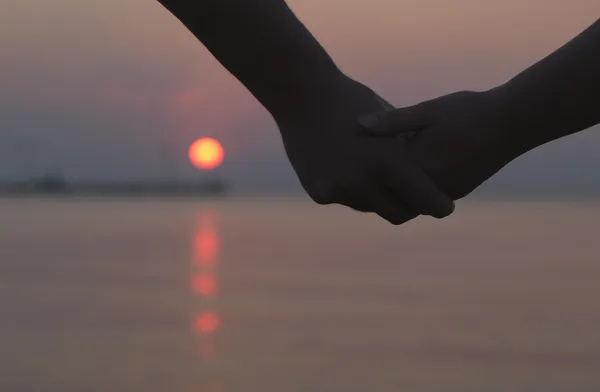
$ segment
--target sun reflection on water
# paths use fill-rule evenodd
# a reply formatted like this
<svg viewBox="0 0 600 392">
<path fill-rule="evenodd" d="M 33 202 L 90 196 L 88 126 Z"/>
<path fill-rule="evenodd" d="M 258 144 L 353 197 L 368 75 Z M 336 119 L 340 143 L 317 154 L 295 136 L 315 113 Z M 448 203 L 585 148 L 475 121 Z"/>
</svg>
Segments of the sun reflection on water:
<svg viewBox="0 0 600 392">
<path fill-rule="evenodd" d="M 208 297 L 213 297 L 217 295 L 218 291 L 218 281 L 215 275 L 211 273 L 201 273 L 203 274 L 192 275 L 191 280 L 191 287 L 194 293 L 201 296 Z"/>
<path fill-rule="evenodd" d="M 191 319 L 191 327 L 198 345 L 196 351 L 200 361 L 204 365 L 216 365 L 219 357 L 219 348 L 217 340 L 217 335 L 222 326 L 222 321 L 216 301 L 220 288 L 218 270 L 219 255 L 221 243 L 218 228 L 218 211 L 212 207 L 203 207 L 197 213 L 195 230 L 192 242 L 192 266 L 190 276 L 190 291 L 197 298 L 196 307 Z M 220 382 L 216 384 L 206 383 L 200 386 L 200 390 L 220 392 L 226 391 Z"/>
</svg>

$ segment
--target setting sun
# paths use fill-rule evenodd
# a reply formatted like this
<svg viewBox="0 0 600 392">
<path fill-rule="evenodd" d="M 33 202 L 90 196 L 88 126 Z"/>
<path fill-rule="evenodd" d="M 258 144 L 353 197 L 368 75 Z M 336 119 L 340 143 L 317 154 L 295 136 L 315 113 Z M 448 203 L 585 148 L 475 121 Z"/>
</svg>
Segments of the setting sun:
<svg viewBox="0 0 600 392">
<path fill-rule="evenodd" d="M 211 170 L 221 165 L 224 157 L 224 151 L 222 145 L 217 140 L 210 138 L 202 138 L 195 141 L 189 148 L 189 157 L 192 164 L 197 168 L 203 170 Z"/>
</svg>

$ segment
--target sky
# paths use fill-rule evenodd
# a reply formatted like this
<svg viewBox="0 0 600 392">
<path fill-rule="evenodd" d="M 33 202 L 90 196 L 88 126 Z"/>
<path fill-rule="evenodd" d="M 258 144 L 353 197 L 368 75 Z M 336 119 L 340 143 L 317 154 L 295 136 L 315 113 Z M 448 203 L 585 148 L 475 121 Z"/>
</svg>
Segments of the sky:
<svg viewBox="0 0 600 392">
<path fill-rule="evenodd" d="M 187 147 L 198 137 L 208 136 L 221 140 L 226 152 L 225 163 L 217 174 L 227 177 L 239 188 L 300 189 L 285 155 L 275 123 L 244 87 L 228 73 L 186 29 L 154 0 L 8 0 L 3 2 L 0 23 L 0 178 L 18 178 L 59 170 L 69 179 L 201 179 L 208 175 L 192 168 L 187 158 Z M 367 85 L 399 108 L 458 90 L 484 90 L 500 84 L 555 50 L 593 23 L 600 15 L 600 0 L 288 0 L 288 4 L 347 74 Z M 542 147 L 518 159 L 485 186 L 495 193 L 520 189 L 542 192 L 600 189 L 600 178 L 596 169 L 600 163 L 600 127 L 595 128 Z"/>
</svg>

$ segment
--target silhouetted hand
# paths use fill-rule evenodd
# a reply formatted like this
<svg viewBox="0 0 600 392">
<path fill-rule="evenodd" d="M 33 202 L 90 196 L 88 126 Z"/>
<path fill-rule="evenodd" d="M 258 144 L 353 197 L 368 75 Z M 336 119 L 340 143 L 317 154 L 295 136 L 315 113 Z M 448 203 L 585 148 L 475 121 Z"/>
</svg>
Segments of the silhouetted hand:
<svg viewBox="0 0 600 392">
<path fill-rule="evenodd" d="M 373 139 L 361 132 L 355 116 L 383 109 L 385 103 L 369 89 L 345 76 L 324 49 L 282 0 L 206 0 L 200 1 L 158 0 L 199 39 L 221 64 L 245 86 L 273 117 L 279 126 L 288 156 L 304 188 L 313 199 L 321 204 L 339 203 L 358 210 L 374 212 L 395 224 L 402 223 L 419 213 L 443 218 L 453 212 L 453 203 L 409 158 L 400 139 L 392 143 Z"/>
<path fill-rule="evenodd" d="M 367 87 L 345 76 L 325 87 L 319 96 L 275 118 L 281 131 L 287 154 L 304 188 L 312 199 L 319 204 L 338 203 L 360 211 L 376 213 L 393 224 L 400 224 L 420 214 L 429 215 L 440 218 L 451 214 L 454 208 L 452 201 L 438 189 L 419 167 L 412 162 L 401 138 L 387 139 L 373 138 L 363 132 L 355 116 L 382 110 L 390 106 Z"/>
<path fill-rule="evenodd" d="M 448 95 L 410 107 L 362 117 L 360 122 L 371 136 L 412 135 L 406 142 L 406 147 L 399 152 L 404 161 L 407 149 L 414 163 L 419 165 L 450 198 L 457 200 L 469 194 L 508 163 L 528 150 L 527 143 L 519 141 L 518 123 L 510 121 L 507 114 L 503 112 L 502 89 L 495 89 L 485 92 L 460 92 Z M 396 138 L 389 138 L 389 144 L 396 144 Z"/>
</svg>

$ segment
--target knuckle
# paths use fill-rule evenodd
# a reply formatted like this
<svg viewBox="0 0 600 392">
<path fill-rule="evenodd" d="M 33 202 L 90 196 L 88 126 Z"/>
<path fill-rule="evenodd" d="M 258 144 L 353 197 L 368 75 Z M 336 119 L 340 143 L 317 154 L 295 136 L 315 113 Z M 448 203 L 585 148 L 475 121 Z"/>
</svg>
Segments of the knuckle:
<svg viewBox="0 0 600 392">
<path fill-rule="evenodd" d="M 401 225 L 409 220 L 410 219 L 406 216 L 403 216 L 399 217 L 395 217 L 392 219 L 390 221 L 391 224 L 397 226 Z"/>
<path fill-rule="evenodd" d="M 419 215 L 410 211 L 403 210 L 399 211 L 389 212 L 386 214 L 378 213 L 378 215 L 391 224 L 395 226 L 398 226 L 403 224 L 414 218 Z"/>
<path fill-rule="evenodd" d="M 320 205 L 326 205 L 331 204 L 335 202 L 335 195 L 332 191 L 331 187 L 321 181 L 315 181 L 309 188 L 305 188 L 310 198 L 316 203 Z"/>
<path fill-rule="evenodd" d="M 333 201 L 329 193 L 321 189 L 317 189 L 315 190 L 307 191 L 307 192 L 309 196 L 316 204 L 323 205 L 327 205 L 332 203 Z"/>
<path fill-rule="evenodd" d="M 391 224 L 395 226 L 398 226 L 402 224 L 404 222 L 400 219 L 396 218 L 391 218 L 379 215 L 381 216 L 381 217 Z"/>
<path fill-rule="evenodd" d="M 436 219 L 442 219 L 448 216 L 449 214 L 445 212 L 437 211 L 436 211 L 432 213 L 431 216 Z"/>
<path fill-rule="evenodd" d="M 297 172 L 300 183 L 311 200 L 317 204 L 322 205 L 331 204 L 333 201 L 331 189 L 323 179 L 323 173 L 320 173 L 315 170 L 305 170 L 302 172 Z"/>
<path fill-rule="evenodd" d="M 368 210 L 366 198 L 361 196 L 368 194 L 368 181 L 363 179 L 370 178 L 366 170 L 359 173 L 353 170 L 336 168 L 334 164 L 327 169 L 321 170 L 318 176 L 311 176 L 307 181 L 306 177 L 301 183 L 309 197 L 316 203 L 320 205 L 325 205 L 337 203 L 361 211 Z"/>
<path fill-rule="evenodd" d="M 354 200 L 344 204 L 347 206 L 352 209 L 356 211 L 365 213 L 369 213 L 373 212 L 373 210 L 369 205 L 367 202 L 359 200 Z"/>
<path fill-rule="evenodd" d="M 321 205 L 327 205 L 333 203 L 327 197 L 317 194 L 309 194 L 310 197 L 316 204 Z"/>
<path fill-rule="evenodd" d="M 371 210 L 367 198 L 363 195 L 367 194 L 363 190 L 359 182 L 352 180 L 345 181 L 338 181 L 335 186 L 335 196 L 338 203 L 346 206 L 354 210 L 362 212 L 370 212 Z"/>
<path fill-rule="evenodd" d="M 443 206 L 445 207 L 440 207 L 435 210 L 432 215 L 433 217 L 438 219 L 442 219 L 449 216 L 454 212 L 454 208 L 452 207 L 447 206 L 449 207 Z"/>
</svg>

